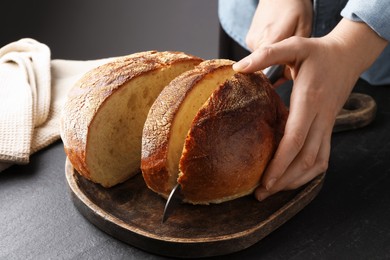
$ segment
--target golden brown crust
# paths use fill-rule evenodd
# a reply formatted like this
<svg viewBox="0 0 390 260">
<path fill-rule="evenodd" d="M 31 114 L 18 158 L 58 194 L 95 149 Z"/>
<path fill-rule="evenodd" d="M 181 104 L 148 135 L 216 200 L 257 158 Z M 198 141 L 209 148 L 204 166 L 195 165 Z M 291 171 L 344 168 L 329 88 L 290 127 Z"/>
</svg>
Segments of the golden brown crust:
<svg viewBox="0 0 390 260">
<path fill-rule="evenodd" d="M 146 74 L 163 68 L 170 65 L 188 62 L 199 63 L 202 59 L 179 52 L 164 52 L 148 51 L 133 54 L 122 57 L 94 69 L 84 75 L 69 92 L 67 101 L 64 106 L 61 123 L 61 136 L 64 143 L 64 148 L 66 153 L 76 170 L 88 178 L 92 177 L 88 166 L 86 162 L 86 156 L 89 128 L 95 116 L 108 98 L 131 80 Z"/>
<path fill-rule="evenodd" d="M 141 168 L 145 182 L 151 189 L 163 196 L 166 198 L 176 182 L 176 177 L 178 173 L 178 168 L 176 173 L 169 172 L 168 151 L 168 143 L 171 138 L 178 138 L 171 136 L 171 128 L 176 116 L 184 101 L 191 91 L 200 82 L 216 71 L 230 69 L 233 61 L 221 59 L 215 60 L 208 60 L 201 63 L 192 70 L 186 72 L 176 78 L 163 90 L 150 109 L 149 114 L 144 126 L 142 142 L 142 147 Z"/>
<path fill-rule="evenodd" d="M 272 156 L 283 134 L 287 114 L 287 110 L 268 81 L 262 73 L 254 74 L 237 74 L 217 90 L 213 94 L 196 116 L 186 140 L 180 164 L 181 175 L 178 180 L 182 187 L 182 191 L 187 202 L 198 204 L 219 203 L 249 194 L 258 186 L 262 173 Z"/>
</svg>

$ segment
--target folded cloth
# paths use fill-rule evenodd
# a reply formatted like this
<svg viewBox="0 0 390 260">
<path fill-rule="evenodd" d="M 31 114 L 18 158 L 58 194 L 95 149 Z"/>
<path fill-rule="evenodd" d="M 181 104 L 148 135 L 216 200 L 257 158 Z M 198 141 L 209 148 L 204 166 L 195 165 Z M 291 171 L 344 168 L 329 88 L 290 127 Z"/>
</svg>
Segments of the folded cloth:
<svg viewBox="0 0 390 260">
<path fill-rule="evenodd" d="M 30 155 L 54 142 L 60 138 L 59 127 L 60 113 L 68 90 L 83 75 L 88 71 L 111 60 L 112 58 L 85 61 L 63 60 L 51 60 L 49 47 L 33 39 L 22 39 L 7 45 L 0 49 L 0 172 L 13 164 L 25 164 L 29 162 Z"/>
</svg>

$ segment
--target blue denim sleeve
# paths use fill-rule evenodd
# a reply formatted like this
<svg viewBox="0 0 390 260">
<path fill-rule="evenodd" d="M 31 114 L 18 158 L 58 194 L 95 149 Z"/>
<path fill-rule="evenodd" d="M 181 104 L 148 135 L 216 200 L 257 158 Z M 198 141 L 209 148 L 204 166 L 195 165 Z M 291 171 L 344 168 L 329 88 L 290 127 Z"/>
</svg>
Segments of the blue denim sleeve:
<svg viewBox="0 0 390 260">
<path fill-rule="evenodd" d="M 369 26 L 381 37 L 390 42 L 390 4 L 389 0 L 349 0 L 345 7 L 341 12 L 342 16 L 347 19 L 358 22 L 364 22 Z M 390 46 L 387 46 L 383 52 L 367 71 L 362 73 L 361 77 L 373 85 L 377 85 L 390 84 Z"/>
<path fill-rule="evenodd" d="M 249 50 L 246 44 L 245 39 L 252 21 L 253 16 L 258 4 L 258 0 L 219 0 L 218 5 L 218 11 L 219 21 L 221 26 L 227 34 L 237 42 L 243 47 Z"/>
<path fill-rule="evenodd" d="M 390 42 L 390 4 L 389 0 L 349 0 L 344 9 L 342 10 L 341 15 L 345 18 L 353 21 L 366 23 L 369 26 L 380 36 Z"/>
</svg>

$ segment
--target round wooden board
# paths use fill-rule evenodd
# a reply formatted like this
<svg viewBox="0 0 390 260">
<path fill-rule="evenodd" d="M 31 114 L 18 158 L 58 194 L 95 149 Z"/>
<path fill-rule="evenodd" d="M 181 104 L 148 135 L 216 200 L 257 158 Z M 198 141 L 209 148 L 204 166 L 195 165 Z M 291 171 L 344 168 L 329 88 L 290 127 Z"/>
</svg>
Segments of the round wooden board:
<svg viewBox="0 0 390 260">
<path fill-rule="evenodd" d="M 298 190 L 282 192 L 271 197 L 262 202 L 256 201 L 253 196 L 248 196 L 220 204 L 204 206 L 183 204 L 173 212 L 166 222 L 162 223 L 162 215 L 166 201 L 162 198 L 147 188 L 140 173 L 126 182 L 108 189 L 87 180 L 77 173 L 67 158 L 66 163 L 66 176 L 72 195 L 73 202 L 82 215 L 99 228 L 114 237 L 129 244 L 155 254 L 176 257 L 195 258 L 228 254 L 242 250 L 256 243 L 287 221 L 313 200 L 320 190 L 325 178 L 325 173 L 318 177 L 305 186 Z"/>
</svg>

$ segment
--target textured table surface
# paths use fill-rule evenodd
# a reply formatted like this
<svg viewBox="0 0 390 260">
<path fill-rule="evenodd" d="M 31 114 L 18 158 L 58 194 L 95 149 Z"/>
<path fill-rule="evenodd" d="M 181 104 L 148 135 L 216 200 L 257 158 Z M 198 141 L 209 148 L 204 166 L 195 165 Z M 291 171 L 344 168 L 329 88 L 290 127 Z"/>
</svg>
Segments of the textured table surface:
<svg viewBox="0 0 390 260">
<path fill-rule="evenodd" d="M 330 164 L 324 186 L 313 202 L 280 228 L 258 243 L 243 251 L 225 257 L 228 259 L 259 259 L 306 259 L 311 258 L 334 259 L 342 257 L 357 259 L 390 258 L 390 252 L 390 138 L 390 87 L 370 87 L 361 82 L 359 92 L 370 93 L 378 103 L 377 117 L 371 125 L 362 129 L 334 134 Z M 65 156 L 61 141 L 32 156 L 30 165 L 14 166 L 0 174 L 0 259 L 67 259 L 72 258 L 87 259 L 160 259 L 164 257 L 153 255 L 123 243 L 104 233 L 88 222 L 76 209 L 71 200 L 64 173 Z"/>
</svg>

